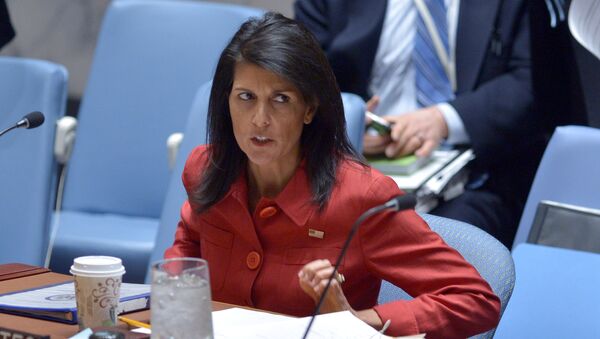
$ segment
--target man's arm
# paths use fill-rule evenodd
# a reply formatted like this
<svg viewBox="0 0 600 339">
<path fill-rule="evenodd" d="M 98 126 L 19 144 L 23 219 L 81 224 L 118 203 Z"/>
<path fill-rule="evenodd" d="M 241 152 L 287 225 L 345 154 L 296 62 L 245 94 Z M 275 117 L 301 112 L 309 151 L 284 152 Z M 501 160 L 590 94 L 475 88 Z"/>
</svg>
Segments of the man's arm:
<svg viewBox="0 0 600 339">
<path fill-rule="evenodd" d="M 528 137 L 538 133 L 537 127 L 540 118 L 534 115 L 533 108 L 533 95 L 531 77 L 529 27 L 528 16 L 525 3 L 521 1 L 518 9 L 505 15 L 516 15 L 516 20 L 499 20 L 506 24 L 515 22 L 514 27 L 507 27 L 503 29 L 512 29 L 514 33 L 510 38 L 513 44 L 507 44 L 503 47 L 508 50 L 505 71 L 482 82 L 473 90 L 459 95 L 450 103 L 457 111 L 463 122 L 479 161 L 486 164 L 497 161 L 502 161 L 510 156 L 515 147 Z M 488 55 L 482 67 L 484 77 L 488 64 L 493 64 L 501 61 L 498 56 Z"/>
<path fill-rule="evenodd" d="M 330 24 L 328 16 L 328 7 L 326 2 L 321 0 L 297 0 L 294 4 L 295 19 L 301 22 L 313 33 L 324 50 L 327 50 L 332 38 L 330 28 Z"/>
<path fill-rule="evenodd" d="M 6 5 L 5 0 L 0 0 L 0 49 L 11 40 L 16 35 L 11 24 L 8 9 Z"/>
</svg>

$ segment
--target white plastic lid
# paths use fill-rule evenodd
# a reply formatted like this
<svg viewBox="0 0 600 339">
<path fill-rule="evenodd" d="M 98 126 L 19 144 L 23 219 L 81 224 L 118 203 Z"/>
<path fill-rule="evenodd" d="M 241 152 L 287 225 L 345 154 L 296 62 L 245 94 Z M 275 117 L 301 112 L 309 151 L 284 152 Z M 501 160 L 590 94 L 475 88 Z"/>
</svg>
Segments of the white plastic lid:
<svg viewBox="0 0 600 339">
<path fill-rule="evenodd" d="M 70 270 L 71 274 L 79 276 L 93 277 L 116 276 L 125 274 L 125 270 L 122 264 L 122 260 L 116 257 L 104 256 L 84 256 L 73 259 L 75 260 Z"/>
</svg>

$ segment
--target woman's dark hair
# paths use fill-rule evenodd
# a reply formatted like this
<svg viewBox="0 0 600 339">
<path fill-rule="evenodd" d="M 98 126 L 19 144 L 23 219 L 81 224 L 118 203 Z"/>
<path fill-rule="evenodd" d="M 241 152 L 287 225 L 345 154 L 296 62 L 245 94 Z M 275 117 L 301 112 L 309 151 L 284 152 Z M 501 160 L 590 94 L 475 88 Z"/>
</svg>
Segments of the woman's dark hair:
<svg viewBox="0 0 600 339">
<path fill-rule="evenodd" d="M 221 54 L 215 73 L 211 91 L 207 121 L 208 131 L 208 161 L 199 184 L 194 190 L 190 198 L 201 213 L 219 201 L 227 192 L 247 163 L 247 158 L 238 145 L 234 137 L 228 102 L 233 83 L 235 64 L 242 61 L 251 63 L 280 76 L 295 85 L 309 105 L 313 104 L 317 108 L 312 122 L 304 126 L 301 138 L 301 152 L 306 161 L 306 167 L 314 202 L 323 209 L 335 183 L 336 170 L 341 159 L 349 158 L 362 163 L 362 158 L 352 147 L 346 135 L 346 125 L 340 91 L 333 73 L 327 59 L 313 35 L 301 24 L 278 13 L 268 12 L 261 18 L 251 18 L 243 24 Z"/>
</svg>

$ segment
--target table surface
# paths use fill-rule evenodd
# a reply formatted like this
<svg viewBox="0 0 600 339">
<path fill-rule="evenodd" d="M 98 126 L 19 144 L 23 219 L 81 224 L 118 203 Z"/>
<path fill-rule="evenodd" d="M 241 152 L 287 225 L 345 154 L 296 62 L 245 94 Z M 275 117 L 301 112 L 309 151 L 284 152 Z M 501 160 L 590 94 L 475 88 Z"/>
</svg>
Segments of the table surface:
<svg viewBox="0 0 600 339">
<path fill-rule="evenodd" d="M 43 335 L 50 335 L 52 339 L 68 338 L 76 334 L 79 330 L 77 325 L 70 325 L 57 322 L 0 313 L 0 327 L 5 327 L 10 329 L 19 330 L 34 334 Z M 49 272 L 40 274 L 8 280 L 0 281 L 0 294 L 42 286 L 47 284 L 58 283 L 72 280 L 71 276 Z M 128 313 L 127 317 L 133 319 L 149 323 L 150 315 L 150 310 Z M 221 310 L 237 306 L 218 302 L 213 302 L 213 310 Z M 127 325 L 120 323 L 119 328 L 128 329 Z"/>
<path fill-rule="evenodd" d="M 515 288 L 495 334 L 495 338 L 600 338 L 600 254 L 529 244 L 521 244 L 513 251 L 516 273 Z"/>
</svg>

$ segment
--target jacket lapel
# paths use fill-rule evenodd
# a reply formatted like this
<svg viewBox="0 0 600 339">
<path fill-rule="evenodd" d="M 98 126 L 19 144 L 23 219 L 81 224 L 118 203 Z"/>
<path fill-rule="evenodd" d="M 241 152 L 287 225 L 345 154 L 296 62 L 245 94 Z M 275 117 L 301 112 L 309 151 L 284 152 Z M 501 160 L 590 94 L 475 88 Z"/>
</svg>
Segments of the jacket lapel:
<svg viewBox="0 0 600 339">
<path fill-rule="evenodd" d="M 461 0 L 460 6 L 456 40 L 456 62 L 457 84 L 457 92 L 460 93 L 471 90 L 476 86 L 478 76 L 481 72 L 481 68 L 488 48 L 499 4 L 501 0 Z"/>
</svg>

